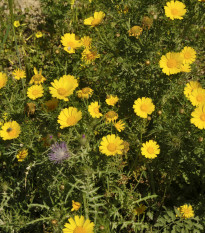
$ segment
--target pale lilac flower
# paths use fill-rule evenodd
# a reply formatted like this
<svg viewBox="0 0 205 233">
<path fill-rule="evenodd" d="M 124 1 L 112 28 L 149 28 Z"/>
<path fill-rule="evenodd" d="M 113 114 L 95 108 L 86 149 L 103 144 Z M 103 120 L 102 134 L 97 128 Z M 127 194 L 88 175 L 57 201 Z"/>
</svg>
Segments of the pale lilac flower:
<svg viewBox="0 0 205 233">
<path fill-rule="evenodd" d="M 55 163 L 61 163 L 61 162 L 69 157 L 70 157 L 70 155 L 69 151 L 65 142 L 61 142 L 53 144 L 50 148 L 51 152 L 49 154 L 49 159 Z"/>
</svg>

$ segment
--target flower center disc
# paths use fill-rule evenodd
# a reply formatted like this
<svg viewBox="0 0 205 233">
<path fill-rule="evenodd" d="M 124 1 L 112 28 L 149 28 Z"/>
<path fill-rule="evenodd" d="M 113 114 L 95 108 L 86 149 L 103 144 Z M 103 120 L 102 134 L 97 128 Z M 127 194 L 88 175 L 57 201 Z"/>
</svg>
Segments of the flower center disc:
<svg viewBox="0 0 205 233">
<path fill-rule="evenodd" d="M 70 49 L 75 47 L 75 44 L 72 42 L 68 42 L 68 50 L 72 50 Z"/>
<path fill-rule="evenodd" d="M 109 111 L 106 115 L 107 118 L 111 118 L 111 119 L 117 116 L 117 114 L 113 111 Z"/>
<path fill-rule="evenodd" d="M 70 125 L 75 125 L 76 123 L 76 118 L 74 116 L 70 116 L 67 120 L 67 124 Z"/>
<path fill-rule="evenodd" d="M 178 15 L 178 10 L 174 8 L 171 10 L 172 15 Z"/>
<path fill-rule="evenodd" d="M 85 228 L 77 226 L 74 230 L 73 233 L 86 233 L 86 232 Z"/>
<path fill-rule="evenodd" d="M 98 114 L 99 112 L 99 107 L 95 107 L 93 110 L 95 114 Z"/>
<path fill-rule="evenodd" d="M 203 100 L 203 96 L 202 95 L 198 95 L 196 98 L 196 99 L 198 102 L 202 102 Z"/>
<path fill-rule="evenodd" d="M 109 143 L 109 146 L 108 144 L 107 148 L 110 152 L 114 152 L 116 149 L 116 145 L 113 143 Z"/>
<path fill-rule="evenodd" d="M 91 23 L 92 26 L 96 26 L 96 25 L 100 24 L 101 20 L 102 19 L 94 19 Z"/>
<path fill-rule="evenodd" d="M 42 77 L 41 75 L 37 74 L 35 76 L 34 74 L 33 80 L 36 81 L 41 81 Z"/>
<path fill-rule="evenodd" d="M 148 106 L 144 104 L 142 104 L 140 108 L 142 112 L 143 111 L 146 112 L 148 108 Z"/>
<path fill-rule="evenodd" d="M 203 113 L 200 117 L 201 120 L 204 121 L 205 121 L 205 113 Z"/>
<path fill-rule="evenodd" d="M 82 90 L 83 94 L 89 94 L 90 93 L 90 89 L 88 88 L 83 88 Z"/>
<path fill-rule="evenodd" d="M 63 88 L 59 88 L 57 91 L 59 95 L 65 96 L 66 92 L 67 91 Z"/>
<path fill-rule="evenodd" d="M 175 59 L 169 59 L 167 62 L 167 66 L 168 68 L 172 68 L 176 67 L 177 64 Z"/>
<path fill-rule="evenodd" d="M 153 147 L 148 147 L 147 151 L 148 151 L 149 154 L 153 154 L 154 152 L 154 151 Z"/>
<path fill-rule="evenodd" d="M 32 93 L 34 96 L 38 95 L 39 93 L 39 91 L 37 90 L 33 90 Z"/>
</svg>

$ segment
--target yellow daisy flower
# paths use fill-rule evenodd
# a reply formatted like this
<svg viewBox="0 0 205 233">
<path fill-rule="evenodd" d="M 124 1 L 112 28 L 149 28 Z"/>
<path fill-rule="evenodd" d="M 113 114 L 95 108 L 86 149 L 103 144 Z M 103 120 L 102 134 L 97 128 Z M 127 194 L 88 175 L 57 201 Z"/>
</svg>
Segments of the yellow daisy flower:
<svg viewBox="0 0 205 233">
<path fill-rule="evenodd" d="M 64 47 L 64 50 L 70 54 L 75 53 L 75 49 L 79 48 L 80 46 L 81 48 L 81 44 L 80 40 L 76 40 L 75 37 L 76 37 L 74 33 L 70 34 L 72 33 L 66 33 L 65 35 L 61 37 L 61 42 Z"/>
<path fill-rule="evenodd" d="M 159 146 L 155 141 L 151 140 L 148 141 L 142 144 L 141 152 L 143 156 L 144 155 L 146 158 L 153 159 L 157 157 L 157 156 L 160 152 Z"/>
<path fill-rule="evenodd" d="M 35 34 L 36 38 L 40 38 L 44 36 L 43 35 L 42 32 L 39 31 Z"/>
<path fill-rule="evenodd" d="M 78 87 L 78 83 L 76 78 L 73 76 L 69 75 L 65 75 L 58 80 L 55 79 L 54 82 L 51 82 L 52 87 L 49 87 L 49 90 L 52 96 L 52 97 L 56 97 L 57 99 L 61 99 L 65 101 L 68 101 L 68 99 L 67 97 L 73 94 L 74 90 Z"/>
<path fill-rule="evenodd" d="M 82 46 L 86 48 L 90 48 L 92 40 L 93 39 L 88 36 L 83 36 L 85 37 L 81 38 L 81 42 Z"/>
<path fill-rule="evenodd" d="M 81 56 L 82 54 L 82 58 L 81 58 L 83 62 L 87 65 L 91 64 L 93 62 L 98 58 L 100 57 L 100 53 L 99 55 L 96 50 L 92 49 L 91 50 L 87 48 L 82 52 Z"/>
<path fill-rule="evenodd" d="M 7 81 L 7 79 L 8 79 L 6 74 L 1 72 L 0 73 L 0 90 L 2 88 L 6 85 Z"/>
<path fill-rule="evenodd" d="M 27 96 L 31 99 L 34 100 L 43 96 L 44 91 L 42 85 L 32 85 L 32 86 L 28 88 L 27 92 Z"/>
<path fill-rule="evenodd" d="M 204 2 L 205 2 L 205 0 L 199 0 L 197 1 Z"/>
<path fill-rule="evenodd" d="M 42 69 L 39 70 L 39 73 L 38 71 L 34 66 L 34 74 L 35 74 L 31 79 L 29 83 L 30 84 L 34 84 L 32 83 L 36 84 L 40 84 L 43 83 L 46 79 L 42 74 Z"/>
<path fill-rule="evenodd" d="M 77 91 L 77 93 L 78 97 L 83 99 L 87 99 L 92 96 L 93 92 L 93 90 L 91 88 L 87 87 L 83 88 L 82 89 L 82 90 Z"/>
<path fill-rule="evenodd" d="M 72 207 L 71 211 L 76 211 L 80 209 L 81 205 L 79 202 L 74 202 L 76 201 L 72 200 Z"/>
<path fill-rule="evenodd" d="M 194 217 L 194 212 L 191 205 L 190 205 L 184 204 L 186 205 L 180 206 L 181 207 L 176 209 L 178 209 L 180 213 L 182 218 L 190 218 Z"/>
<path fill-rule="evenodd" d="M 143 214 L 145 211 L 147 207 L 145 205 L 141 204 L 140 205 L 140 206 L 135 208 L 134 210 L 134 214 L 137 215 Z"/>
<path fill-rule="evenodd" d="M 116 96 L 110 95 L 106 98 L 106 103 L 111 106 L 114 106 L 119 100 L 120 99 Z"/>
<path fill-rule="evenodd" d="M 189 64 L 185 63 L 187 64 L 182 64 L 181 68 L 181 72 L 190 72 L 191 70 L 190 64 Z"/>
<path fill-rule="evenodd" d="M 162 56 L 159 63 L 160 67 L 161 69 L 162 67 L 162 72 L 168 75 L 175 74 L 181 72 L 181 68 L 183 63 L 183 58 L 181 54 L 179 53 L 173 53 L 170 52 L 165 55 Z"/>
<path fill-rule="evenodd" d="M 184 48 L 181 52 L 183 59 L 183 63 L 191 64 L 195 61 L 196 57 L 196 52 L 193 48 L 189 47 L 184 47 Z"/>
<path fill-rule="evenodd" d="M 124 147 L 123 143 L 123 140 L 119 139 L 121 138 L 113 134 L 112 134 L 103 137 L 99 148 L 100 152 L 108 156 L 115 155 L 119 154 L 120 156 L 123 152 Z"/>
<path fill-rule="evenodd" d="M 120 132 L 124 130 L 125 128 L 125 124 L 122 120 L 118 120 L 120 121 L 114 123 L 114 125 L 118 132 Z"/>
<path fill-rule="evenodd" d="M 193 106 L 197 106 L 205 104 L 205 89 L 201 88 L 196 88 L 198 89 L 194 89 L 191 93 L 189 97 L 189 99 L 191 102 Z"/>
<path fill-rule="evenodd" d="M 143 29 L 139 26 L 134 26 L 128 31 L 129 35 L 129 36 L 133 36 L 137 38 L 137 40 L 142 33 Z"/>
<path fill-rule="evenodd" d="M 27 156 L 28 154 L 28 150 L 27 149 L 23 149 L 21 150 L 20 150 L 16 156 L 16 157 L 18 160 L 18 162 L 22 162 Z"/>
<path fill-rule="evenodd" d="M 96 12 L 94 13 L 94 17 L 90 17 L 84 20 L 84 24 L 86 25 L 90 25 L 90 26 L 94 27 L 100 24 L 103 20 L 105 16 L 105 13 L 101 11 L 100 12 Z"/>
<path fill-rule="evenodd" d="M 20 26 L 20 22 L 18 21 L 14 21 L 13 25 L 15 26 L 13 27 L 19 27 Z"/>
<path fill-rule="evenodd" d="M 152 102 L 152 99 L 144 97 L 140 98 L 139 98 L 136 100 L 135 101 L 133 106 L 135 114 L 143 118 L 147 118 L 148 114 L 150 114 L 155 110 L 155 106 Z"/>
<path fill-rule="evenodd" d="M 26 78 L 26 74 L 24 70 L 19 69 L 15 69 L 12 74 L 13 74 L 13 75 L 16 80 L 20 80 L 21 79 Z"/>
<path fill-rule="evenodd" d="M 100 105 L 99 105 L 97 101 L 93 102 L 88 106 L 88 111 L 93 118 L 100 118 L 102 115 L 103 114 L 99 112 Z"/>
<path fill-rule="evenodd" d="M 21 131 L 20 126 L 16 121 L 12 121 L 8 122 L 5 122 L 0 131 L 0 135 L 3 139 L 4 140 L 9 140 L 13 139 L 18 138 L 19 135 Z"/>
<path fill-rule="evenodd" d="M 191 113 L 191 115 L 192 117 L 190 121 L 191 121 L 192 125 L 193 124 L 200 129 L 205 129 L 205 105 L 203 105 L 198 107 Z"/>
<path fill-rule="evenodd" d="M 68 219 L 69 223 L 66 223 L 64 226 L 63 233 L 94 233 L 94 223 L 89 220 L 90 219 L 84 220 L 86 219 L 82 216 L 75 216 L 73 220 L 73 218 L 70 218 Z"/>
<path fill-rule="evenodd" d="M 171 20 L 178 19 L 183 19 L 182 15 L 183 16 L 184 16 L 186 12 L 185 6 L 186 7 L 182 2 L 178 1 L 171 1 L 166 3 L 168 5 L 164 6 L 165 11 L 165 15 L 171 19 Z"/>
<path fill-rule="evenodd" d="M 189 99 L 191 98 L 189 98 L 193 90 L 200 88 L 202 88 L 200 83 L 197 81 L 189 81 L 191 82 L 187 83 L 184 89 L 184 95 Z"/>
<path fill-rule="evenodd" d="M 106 122 L 110 122 L 108 123 L 113 122 L 118 119 L 118 114 L 114 111 L 109 111 L 105 114 Z"/>
<path fill-rule="evenodd" d="M 61 111 L 58 117 L 58 122 L 61 126 L 59 127 L 62 129 L 66 127 L 68 127 L 76 125 L 78 122 L 78 121 L 82 119 L 82 112 L 80 111 L 78 111 L 78 109 L 74 107 L 68 107 L 70 108 L 66 108 L 62 110 Z"/>
</svg>

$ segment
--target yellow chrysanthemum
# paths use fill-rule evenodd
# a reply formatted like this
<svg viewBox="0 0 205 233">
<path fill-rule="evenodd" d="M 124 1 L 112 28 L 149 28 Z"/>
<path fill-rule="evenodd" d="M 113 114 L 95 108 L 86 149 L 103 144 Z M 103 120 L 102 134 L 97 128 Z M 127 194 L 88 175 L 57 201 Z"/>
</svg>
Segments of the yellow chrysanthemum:
<svg viewBox="0 0 205 233">
<path fill-rule="evenodd" d="M 20 22 L 18 21 L 14 21 L 13 25 L 15 26 L 13 27 L 19 27 L 20 26 Z"/>
<path fill-rule="evenodd" d="M 141 152 L 143 156 L 144 155 L 146 158 L 153 159 L 157 157 L 157 156 L 160 152 L 159 146 L 155 141 L 151 140 L 148 141 L 142 144 Z"/>
<path fill-rule="evenodd" d="M 193 48 L 189 47 L 184 47 L 184 48 L 181 52 L 183 59 L 183 63 L 187 64 L 191 64 L 195 61 L 196 57 L 196 52 Z"/>
<path fill-rule="evenodd" d="M 203 105 L 198 107 L 191 113 L 191 115 L 192 117 L 190 121 L 191 121 L 192 125 L 193 124 L 200 129 L 205 129 L 205 105 Z"/>
<path fill-rule="evenodd" d="M 6 74 L 1 72 L 0 73 L 0 90 L 2 88 L 6 85 L 7 81 L 7 79 L 8 79 Z"/>
<path fill-rule="evenodd" d="M 170 52 L 165 55 L 162 56 L 159 63 L 160 67 L 161 69 L 162 67 L 162 72 L 163 72 L 168 75 L 175 74 L 181 72 L 181 68 L 183 63 L 183 58 L 181 54 L 182 53 L 178 53 Z"/>
<path fill-rule="evenodd" d="M 67 97 L 73 94 L 74 91 L 78 85 L 77 79 L 73 76 L 69 75 L 65 75 L 58 80 L 55 79 L 54 82 L 51 82 L 52 87 L 49 87 L 50 92 L 52 96 L 53 97 L 57 97 L 55 98 L 61 99 L 65 101 L 68 101 L 68 99 Z"/>
<path fill-rule="evenodd" d="M 74 202 L 76 201 L 72 200 L 72 207 L 71 211 L 76 211 L 80 209 L 81 205 L 79 202 Z"/>
<path fill-rule="evenodd" d="M 100 105 L 99 105 L 97 101 L 93 102 L 88 106 L 88 111 L 93 118 L 100 118 L 102 115 L 103 114 L 99 112 Z"/>
<path fill-rule="evenodd" d="M 86 48 L 90 48 L 92 40 L 93 39 L 88 36 L 83 36 L 85 37 L 81 38 L 81 42 L 82 46 Z"/>
<path fill-rule="evenodd" d="M 105 114 L 106 122 L 110 122 L 108 123 L 116 121 L 118 118 L 118 114 L 114 111 L 110 110 L 112 111 L 109 111 Z"/>
<path fill-rule="evenodd" d="M 182 15 L 183 16 L 184 16 L 186 12 L 185 6 L 186 7 L 182 2 L 178 1 L 171 1 L 166 3 L 168 4 L 165 6 L 164 7 L 165 11 L 165 15 L 171 19 L 171 20 L 178 19 L 183 19 Z"/>
<path fill-rule="evenodd" d="M 35 33 L 36 38 L 40 38 L 44 36 L 43 35 L 41 31 L 37 31 L 39 32 Z"/>
<path fill-rule="evenodd" d="M 91 50 L 87 48 L 82 52 L 82 58 L 81 58 L 83 62 L 87 65 L 88 65 L 95 61 L 96 59 L 100 57 L 100 53 L 99 55 L 96 50 L 92 49 Z"/>
<path fill-rule="evenodd" d="M 74 107 L 68 107 L 70 108 L 66 108 L 62 110 L 61 111 L 58 117 L 58 122 L 61 126 L 59 127 L 62 129 L 66 127 L 68 127 L 76 125 L 78 122 L 78 121 L 82 119 L 82 112 L 80 111 L 78 111 L 78 109 Z"/>
<path fill-rule="evenodd" d="M 34 100 L 43 96 L 44 91 L 42 85 L 32 85 L 32 86 L 28 88 L 27 92 L 27 96 L 31 99 Z"/>
<path fill-rule="evenodd" d="M 118 120 L 120 121 L 114 123 L 114 125 L 118 132 L 119 131 L 120 132 L 124 130 L 125 128 L 125 124 L 122 120 Z"/>
<path fill-rule="evenodd" d="M 119 100 L 119 98 L 117 96 L 109 95 L 106 100 L 106 103 L 111 106 L 114 106 Z"/>
<path fill-rule="evenodd" d="M 205 89 L 201 88 L 196 88 L 198 89 L 194 89 L 191 93 L 189 97 L 189 99 L 191 102 L 193 106 L 197 106 L 205 104 Z"/>
<path fill-rule="evenodd" d="M 75 38 L 75 34 L 74 33 L 70 34 L 72 33 L 66 33 L 65 35 L 61 37 L 61 42 L 64 47 L 64 50 L 70 54 L 75 53 L 75 49 L 79 48 L 80 46 L 81 48 L 81 44 L 80 40 L 76 40 Z"/>
<path fill-rule="evenodd" d="M 135 101 L 133 106 L 135 114 L 143 118 L 147 118 L 148 114 L 150 114 L 155 110 L 155 106 L 152 102 L 152 99 L 144 97 L 140 98 L 139 98 L 136 100 Z"/>
<path fill-rule="evenodd" d="M 33 84 L 39 84 L 43 83 L 46 79 L 42 74 L 42 69 L 39 70 L 39 73 L 38 71 L 34 66 L 34 74 L 35 74 L 31 79 L 29 83 L 31 84 L 35 83 Z"/>
<path fill-rule="evenodd" d="M 21 150 L 20 150 L 16 156 L 16 157 L 18 160 L 18 162 L 22 162 L 27 156 L 28 154 L 28 150 L 27 149 L 23 149 Z"/>
<path fill-rule="evenodd" d="M 94 223 L 89 220 L 90 219 L 85 220 L 83 216 L 75 216 L 73 220 L 73 218 L 70 218 L 68 219 L 69 223 L 66 223 L 64 226 L 63 233 L 94 233 Z"/>
<path fill-rule="evenodd" d="M 4 123 L 0 132 L 0 136 L 4 139 L 2 140 L 9 140 L 13 139 L 18 138 L 19 135 L 21 131 L 20 126 L 16 121 L 12 121 Z"/>
<path fill-rule="evenodd" d="M 205 0 L 199 0 L 197 1 L 204 2 L 205 2 Z"/>
<path fill-rule="evenodd" d="M 52 98 L 52 99 L 45 102 L 45 104 L 47 111 L 52 111 L 56 109 L 58 105 L 58 99 L 54 98 Z"/>
<path fill-rule="evenodd" d="M 120 156 L 123 152 L 124 147 L 123 143 L 123 140 L 119 139 L 121 138 L 113 134 L 112 134 L 103 137 L 99 148 L 100 152 L 108 156 L 115 155 L 119 154 Z"/>
<path fill-rule="evenodd" d="M 193 90 L 200 88 L 201 88 L 201 84 L 197 81 L 189 81 L 191 82 L 187 83 L 184 89 L 184 95 L 189 99 L 191 98 L 189 98 Z"/>
<path fill-rule="evenodd" d="M 22 79 L 26 77 L 26 75 L 25 71 L 20 69 L 15 69 L 17 70 L 14 70 L 12 74 L 13 74 L 14 78 L 14 79 L 18 80 Z"/>
<path fill-rule="evenodd" d="M 181 206 L 178 208 L 177 208 L 181 215 L 180 217 L 185 218 L 190 218 L 194 217 L 194 212 L 191 205 L 190 205 L 184 204 L 186 205 Z"/>
<path fill-rule="evenodd" d="M 181 68 L 181 72 L 190 72 L 191 70 L 190 64 L 182 64 Z"/>
<path fill-rule="evenodd" d="M 140 205 L 140 206 L 135 208 L 134 210 L 134 214 L 137 215 L 143 214 L 145 211 L 147 207 L 145 205 L 141 204 Z"/>
<path fill-rule="evenodd" d="M 92 96 L 93 92 L 93 90 L 91 88 L 87 87 L 83 88 L 82 89 L 82 90 L 77 91 L 77 93 L 78 97 L 83 99 L 87 99 Z"/>
<path fill-rule="evenodd" d="M 139 26 L 134 26 L 128 31 L 129 35 L 129 36 L 133 36 L 137 38 L 138 40 L 138 38 L 142 33 L 143 29 Z"/>
<path fill-rule="evenodd" d="M 90 25 L 90 26 L 94 27 L 100 24 L 103 20 L 105 16 L 105 13 L 101 11 L 100 12 L 96 12 L 94 13 L 94 17 L 90 17 L 84 20 L 84 24 L 86 25 Z"/>
</svg>

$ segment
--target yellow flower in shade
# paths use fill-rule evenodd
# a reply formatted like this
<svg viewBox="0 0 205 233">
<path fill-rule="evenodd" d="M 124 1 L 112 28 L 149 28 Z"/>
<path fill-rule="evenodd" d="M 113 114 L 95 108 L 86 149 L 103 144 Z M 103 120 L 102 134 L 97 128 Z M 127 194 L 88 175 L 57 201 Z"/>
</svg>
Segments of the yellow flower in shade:
<svg viewBox="0 0 205 233">
<path fill-rule="evenodd" d="M 54 82 L 51 82 L 52 87 L 49 87 L 50 92 L 52 96 L 52 97 L 56 97 L 57 99 L 61 99 L 65 101 L 68 101 L 68 99 L 67 97 L 73 94 L 74 91 L 78 85 L 77 79 L 73 76 L 69 75 L 65 75 L 58 80 L 55 79 Z"/>
<path fill-rule="evenodd" d="M 105 114 L 106 122 L 110 122 L 108 123 L 113 122 L 118 119 L 118 114 L 114 111 L 109 111 Z"/>
<path fill-rule="evenodd" d="M 27 149 L 23 149 L 21 150 L 20 150 L 16 156 L 16 157 L 18 160 L 18 162 L 22 162 L 27 156 L 28 154 L 28 150 Z"/>
<path fill-rule="evenodd" d="M 124 147 L 123 150 L 123 154 L 126 154 L 129 150 L 130 145 L 127 141 L 123 141 L 123 143 L 122 143 Z"/>
<path fill-rule="evenodd" d="M 120 132 L 124 130 L 125 128 L 125 124 L 122 120 L 118 120 L 120 121 L 114 123 L 114 125 L 118 132 L 119 131 Z"/>
<path fill-rule="evenodd" d="M 123 152 L 124 147 L 123 142 L 123 140 L 119 139 L 121 138 L 115 135 L 116 134 L 112 134 L 103 137 L 99 148 L 100 152 L 108 156 L 113 156 L 119 154 L 120 156 Z"/>
<path fill-rule="evenodd" d="M 109 105 L 114 106 L 119 100 L 120 99 L 116 96 L 110 95 L 106 98 L 106 103 Z"/>
<path fill-rule="evenodd" d="M 26 74 L 24 70 L 18 69 L 17 69 L 12 72 L 14 73 L 12 73 L 15 79 L 18 80 L 25 78 L 26 78 Z"/>
<path fill-rule="evenodd" d="M 52 111 L 56 109 L 58 105 L 58 99 L 54 98 L 52 98 L 52 99 L 45 102 L 45 105 L 47 109 L 47 111 Z"/>
<path fill-rule="evenodd" d="M 191 102 L 193 106 L 197 106 L 205 104 L 205 89 L 201 88 L 196 88 L 198 89 L 194 89 L 191 93 L 189 97 L 189 99 Z"/>
<path fill-rule="evenodd" d="M 100 118 L 102 115 L 103 114 L 99 112 L 100 105 L 99 105 L 97 101 L 93 102 L 88 106 L 88 111 L 93 118 Z"/>
<path fill-rule="evenodd" d="M 74 33 L 70 34 L 72 33 L 66 33 L 65 35 L 61 37 L 61 42 L 64 47 L 64 50 L 70 54 L 75 53 L 75 49 L 79 48 L 80 46 L 81 48 L 81 44 L 80 40 L 76 40 L 75 37 L 76 37 Z"/>
<path fill-rule="evenodd" d="M 142 204 L 140 204 L 140 206 L 135 208 L 134 210 L 134 214 L 137 215 L 143 214 L 145 212 L 146 208 L 146 206 Z"/>
<path fill-rule="evenodd" d="M 157 157 L 157 156 L 160 152 L 159 146 L 155 141 L 151 140 L 148 141 L 142 144 L 141 152 L 143 156 L 147 157 L 145 158 L 153 159 Z"/>
<path fill-rule="evenodd" d="M 199 0 L 197 1 L 204 2 L 205 2 L 205 0 Z"/>
<path fill-rule="evenodd" d="M 31 99 L 34 100 L 43 96 L 43 92 L 44 93 L 42 85 L 32 85 L 32 86 L 28 88 L 27 92 L 27 96 Z"/>
<path fill-rule="evenodd" d="M 84 20 L 84 24 L 86 25 L 90 25 L 90 26 L 94 27 L 100 24 L 103 20 L 105 16 L 105 13 L 101 11 L 100 12 L 96 12 L 94 13 L 94 17 L 90 17 Z"/>
<path fill-rule="evenodd" d="M 83 99 L 87 99 L 92 96 L 93 92 L 93 90 L 91 88 L 87 87 L 83 88 L 82 89 L 82 90 L 77 91 L 77 93 L 78 97 Z"/>
<path fill-rule="evenodd" d="M 4 125 L 3 125 L 1 130 L 0 131 L 0 135 L 3 139 L 4 140 L 9 140 L 13 139 L 18 138 L 19 135 L 21 131 L 20 126 L 16 121 L 12 121 L 4 123 Z"/>
<path fill-rule="evenodd" d="M 201 88 L 201 84 L 197 81 L 189 81 L 191 82 L 187 83 L 184 89 L 184 95 L 189 99 L 191 98 L 189 98 L 193 90 L 200 88 Z"/>
<path fill-rule="evenodd" d="M 86 48 L 90 48 L 92 40 L 93 39 L 88 36 L 83 36 L 85 37 L 81 38 L 81 45 Z"/>
<path fill-rule="evenodd" d="M 133 36 L 137 38 L 138 40 L 138 38 L 142 33 L 143 29 L 139 26 L 134 26 L 128 31 L 129 35 L 129 36 Z"/>
<path fill-rule="evenodd" d="M 43 35 L 42 32 L 39 31 L 35 34 L 36 38 L 40 38 L 44 36 Z"/>
<path fill-rule="evenodd" d="M 186 7 L 182 2 L 178 1 L 171 1 L 166 3 L 168 4 L 165 6 L 164 7 L 165 11 L 165 15 L 171 19 L 171 20 L 178 19 L 183 19 L 182 15 L 183 16 L 184 16 L 186 12 L 185 6 Z"/>
<path fill-rule="evenodd" d="M 71 211 L 76 211 L 80 209 L 81 205 L 79 202 L 74 202 L 76 201 L 72 200 L 72 207 Z"/>
<path fill-rule="evenodd" d="M 183 63 L 183 58 L 181 54 L 182 53 L 173 53 L 170 52 L 165 55 L 162 56 L 159 63 L 160 67 L 161 69 L 162 67 L 162 72 L 168 75 L 175 74 L 181 72 L 181 67 Z"/>
<path fill-rule="evenodd" d="M 0 73 L 0 90 L 2 88 L 6 85 L 7 81 L 7 79 L 8 79 L 6 74 L 1 72 Z"/>
<path fill-rule="evenodd" d="M 184 64 L 181 66 L 181 72 L 190 72 L 191 70 L 190 64 L 186 64 L 188 63 Z"/>
<path fill-rule="evenodd" d="M 93 62 L 98 58 L 100 57 L 100 53 L 99 55 L 96 50 L 92 49 L 91 50 L 86 48 L 82 53 L 81 56 L 82 54 L 82 58 L 81 58 L 83 62 L 87 65 L 91 64 Z"/>
<path fill-rule="evenodd" d="M 15 26 L 13 27 L 19 27 L 20 26 L 20 22 L 18 21 L 14 21 L 13 25 Z"/>
<path fill-rule="evenodd" d="M 191 121 L 192 125 L 193 124 L 200 129 L 205 129 L 205 105 L 203 105 L 198 107 L 191 113 L 191 115 L 192 117 L 190 121 Z"/>
<path fill-rule="evenodd" d="M 75 216 L 73 220 L 73 218 L 70 218 L 68 219 L 69 223 L 66 223 L 64 226 L 63 233 L 94 233 L 94 223 L 89 220 L 90 219 L 84 220 L 86 219 L 82 216 Z"/>
<path fill-rule="evenodd" d="M 135 101 L 133 106 L 135 114 L 143 118 L 147 118 L 148 114 L 150 114 L 155 110 L 155 106 L 152 102 L 152 99 L 144 97 L 140 98 L 139 98 L 136 100 Z"/>
<path fill-rule="evenodd" d="M 42 74 L 42 69 L 39 70 L 39 73 L 38 71 L 34 66 L 34 74 L 35 74 L 31 79 L 29 83 L 31 84 L 35 83 L 33 84 L 39 84 L 43 83 L 46 79 Z"/>
<path fill-rule="evenodd" d="M 68 107 L 70 108 L 66 108 L 62 110 L 61 111 L 58 117 L 58 122 L 61 126 L 59 127 L 62 129 L 66 127 L 68 127 L 76 125 L 78 122 L 78 121 L 82 119 L 82 112 L 80 111 L 78 111 L 78 109 L 74 107 Z"/>
<path fill-rule="evenodd" d="M 194 212 L 191 205 L 190 205 L 184 204 L 186 205 L 181 206 L 178 208 L 177 208 L 181 215 L 180 217 L 185 218 L 190 218 L 194 217 Z"/>
<path fill-rule="evenodd" d="M 188 64 L 190 64 L 194 62 L 196 58 L 196 52 L 193 48 L 189 47 L 184 47 L 184 48 L 181 52 L 183 59 L 183 63 Z"/>
</svg>

